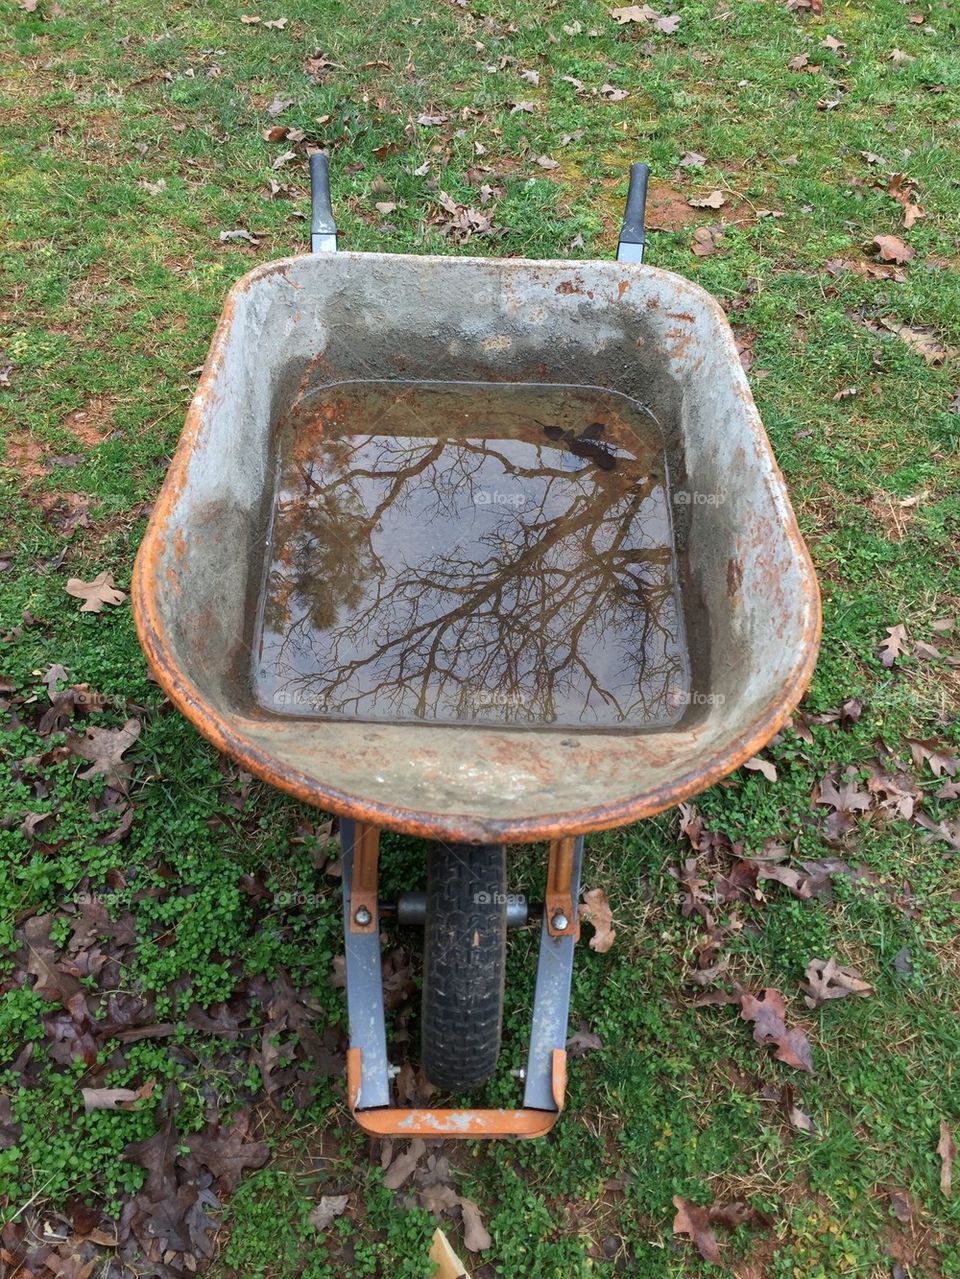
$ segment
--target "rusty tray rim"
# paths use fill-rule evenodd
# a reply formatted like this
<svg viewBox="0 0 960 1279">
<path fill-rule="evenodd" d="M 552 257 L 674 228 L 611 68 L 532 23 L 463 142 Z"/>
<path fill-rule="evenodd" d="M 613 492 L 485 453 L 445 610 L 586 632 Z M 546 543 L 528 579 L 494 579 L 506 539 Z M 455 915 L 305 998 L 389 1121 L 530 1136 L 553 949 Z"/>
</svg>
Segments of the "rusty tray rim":
<svg viewBox="0 0 960 1279">
<path fill-rule="evenodd" d="M 816 662 L 822 623 L 821 595 L 813 564 L 788 499 L 785 530 L 801 572 L 807 619 L 796 660 L 780 689 L 743 733 L 692 771 L 633 797 L 591 807 L 521 818 L 480 817 L 469 813 L 432 813 L 359 797 L 338 789 L 276 759 L 236 729 L 204 697 L 173 658 L 159 618 L 154 590 L 165 525 L 183 486 L 192 449 L 201 428 L 206 399 L 222 358 L 237 299 L 261 280 L 284 272 L 305 258 L 320 263 L 327 255 L 299 254 L 258 265 L 240 277 L 228 291 L 183 428 L 135 559 L 131 584 L 131 604 L 137 636 L 151 672 L 170 701 L 213 745 L 261 780 L 310 805 L 368 824 L 426 838 L 504 843 L 526 843 L 609 829 L 657 814 L 700 793 L 732 773 L 760 749 L 784 726 L 806 689 Z M 720 334 L 729 356 L 738 361 L 731 329 L 720 304 L 701 286 L 676 273 L 648 265 L 593 260 L 502 258 L 350 252 L 337 252 L 336 260 L 425 260 L 455 270 L 458 263 L 502 264 L 504 270 L 551 268 L 558 273 L 603 265 L 630 276 L 655 275 L 680 284 L 720 321 Z M 765 451 L 772 475 L 788 490 L 751 396 L 746 405 L 759 428 L 757 444 Z M 517 731 L 473 728 L 475 732 L 513 739 Z"/>
</svg>

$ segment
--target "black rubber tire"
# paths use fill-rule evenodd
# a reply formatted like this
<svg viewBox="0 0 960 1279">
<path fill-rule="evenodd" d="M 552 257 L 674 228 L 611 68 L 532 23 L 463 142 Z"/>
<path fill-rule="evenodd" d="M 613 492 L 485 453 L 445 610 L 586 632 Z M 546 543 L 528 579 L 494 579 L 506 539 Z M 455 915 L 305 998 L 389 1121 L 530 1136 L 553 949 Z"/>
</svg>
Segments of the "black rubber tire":
<svg viewBox="0 0 960 1279">
<path fill-rule="evenodd" d="M 493 1074 L 500 1047 L 504 996 L 506 934 L 506 859 L 505 846 L 433 843 L 428 852 L 422 1000 L 422 1067 L 429 1081 L 444 1091 L 461 1092 L 480 1087 Z"/>
</svg>

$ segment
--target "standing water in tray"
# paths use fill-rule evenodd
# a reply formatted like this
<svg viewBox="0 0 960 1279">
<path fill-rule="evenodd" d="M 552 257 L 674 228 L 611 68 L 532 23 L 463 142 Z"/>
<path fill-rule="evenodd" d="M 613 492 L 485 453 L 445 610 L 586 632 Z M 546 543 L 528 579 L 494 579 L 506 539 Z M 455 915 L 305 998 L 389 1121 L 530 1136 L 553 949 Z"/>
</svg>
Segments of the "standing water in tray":
<svg viewBox="0 0 960 1279">
<path fill-rule="evenodd" d="M 262 707 L 284 715 L 527 726 L 664 728 L 678 721 L 689 697 L 689 680 L 663 443 L 657 422 L 635 400 L 596 388 L 505 384 L 356 382 L 327 387 L 299 406 L 280 430 L 272 521 L 253 654 L 253 692 Z"/>
</svg>

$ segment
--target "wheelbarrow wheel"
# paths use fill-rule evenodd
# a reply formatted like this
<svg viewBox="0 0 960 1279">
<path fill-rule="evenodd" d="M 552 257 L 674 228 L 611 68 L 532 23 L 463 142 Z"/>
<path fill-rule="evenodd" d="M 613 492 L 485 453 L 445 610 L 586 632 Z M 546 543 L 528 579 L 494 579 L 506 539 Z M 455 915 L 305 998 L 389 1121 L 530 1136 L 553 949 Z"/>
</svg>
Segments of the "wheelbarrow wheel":
<svg viewBox="0 0 960 1279">
<path fill-rule="evenodd" d="M 503 1009 L 507 923 L 506 910 L 506 858 L 504 846 L 433 843 L 428 852 L 422 1005 L 422 1069 L 431 1083 L 445 1091 L 462 1092 L 481 1086 L 493 1073 L 499 1052 Z"/>
</svg>

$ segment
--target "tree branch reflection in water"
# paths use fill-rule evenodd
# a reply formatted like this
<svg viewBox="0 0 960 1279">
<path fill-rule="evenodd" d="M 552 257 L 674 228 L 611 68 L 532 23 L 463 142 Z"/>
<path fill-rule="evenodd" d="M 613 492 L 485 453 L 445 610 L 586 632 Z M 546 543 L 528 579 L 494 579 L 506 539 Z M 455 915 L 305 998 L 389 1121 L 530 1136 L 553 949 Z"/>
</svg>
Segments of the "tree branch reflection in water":
<svg viewBox="0 0 960 1279">
<path fill-rule="evenodd" d="M 358 718 L 583 726 L 667 724 L 676 720 L 689 684 L 662 446 L 657 424 L 627 397 L 588 388 L 453 384 L 347 383 L 316 396 L 282 432 L 280 467 L 254 674 L 260 704 L 280 713 Z"/>
</svg>

